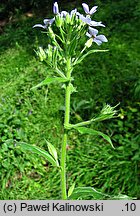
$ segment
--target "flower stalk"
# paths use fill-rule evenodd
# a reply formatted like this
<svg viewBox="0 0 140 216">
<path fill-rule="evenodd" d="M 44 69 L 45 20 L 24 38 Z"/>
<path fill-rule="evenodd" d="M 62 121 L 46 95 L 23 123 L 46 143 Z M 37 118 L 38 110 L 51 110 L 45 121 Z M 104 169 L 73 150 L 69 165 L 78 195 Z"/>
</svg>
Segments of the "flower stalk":
<svg viewBox="0 0 140 216">
<path fill-rule="evenodd" d="M 65 95 L 65 110 L 64 127 L 64 131 L 62 147 L 61 154 L 61 187 L 62 195 L 62 199 L 65 200 L 67 199 L 66 184 L 66 150 L 68 138 L 68 131 L 66 127 L 65 129 L 65 125 L 69 125 L 70 117 L 70 101 L 71 91 L 70 87 L 71 81 L 68 81 L 67 86 L 66 84 Z M 71 60 L 72 59 L 68 58 L 66 64 L 67 75 L 66 76 L 68 80 L 71 80 Z"/>
</svg>

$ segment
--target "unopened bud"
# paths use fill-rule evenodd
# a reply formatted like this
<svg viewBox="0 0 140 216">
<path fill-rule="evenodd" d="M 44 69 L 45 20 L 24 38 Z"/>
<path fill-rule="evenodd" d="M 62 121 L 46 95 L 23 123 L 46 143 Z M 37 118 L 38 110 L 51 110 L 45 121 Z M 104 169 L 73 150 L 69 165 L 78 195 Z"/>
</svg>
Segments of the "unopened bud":
<svg viewBox="0 0 140 216">
<path fill-rule="evenodd" d="M 50 62 L 52 59 L 52 47 L 49 43 L 47 51 L 48 55 L 48 58 Z"/>
<path fill-rule="evenodd" d="M 71 21 L 70 15 L 67 13 L 66 18 L 66 22 L 68 25 Z"/>
<path fill-rule="evenodd" d="M 48 28 L 49 32 L 49 35 L 52 40 L 55 40 L 55 35 L 52 29 L 51 28 L 51 27 Z"/>
<path fill-rule="evenodd" d="M 93 40 L 91 37 L 85 44 L 85 46 L 89 48 L 90 47 L 91 47 Z"/>
<path fill-rule="evenodd" d="M 42 47 L 39 47 L 39 51 L 37 53 L 40 59 L 40 61 L 44 61 L 42 60 L 46 59 L 46 55 Z"/>
<path fill-rule="evenodd" d="M 54 14 L 58 14 L 59 12 L 58 3 L 56 1 L 53 6 L 53 12 Z"/>
<path fill-rule="evenodd" d="M 57 27 L 61 27 L 63 22 L 63 18 L 59 15 L 57 15 L 55 21 Z"/>
</svg>

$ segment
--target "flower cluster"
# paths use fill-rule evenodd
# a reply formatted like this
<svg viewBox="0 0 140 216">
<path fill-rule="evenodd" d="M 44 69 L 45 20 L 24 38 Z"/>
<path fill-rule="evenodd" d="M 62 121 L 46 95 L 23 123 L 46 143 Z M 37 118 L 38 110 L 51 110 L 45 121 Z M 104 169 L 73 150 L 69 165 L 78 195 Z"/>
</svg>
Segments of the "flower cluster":
<svg viewBox="0 0 140 216">
<path fill-rule="evenodd" d="M 66 20 L 67 18 L 67 23 L 71 23 L 74 16 L 76 19 L 81 21 L 84 25 L 88 25 L 88 31 L 86 34 L 86 36 L 90 38 L 93 43 L 94 41 L 97 45 L 101 45 L 103 42 L 107 42 L 108 41 L 106 37 L 103 35 L 98 35 L 98 30 L 93 27 L 105 27 L 105 25 L 101 22 L 97 22 L 92 20 L 91 17 L 97 10 L 97 7 L 99 6 L 95 6 L 90 9 L 89 10 L 89 6 L 85 3 L 82 4 L 84 11 L 86 15 L 81 14 L 76 10 L 78 9 L 73 10 L 69 13 L 65 11 L 59 12 L 59 9 L 58 4 L 56 1 L 53 6 L 53 12 L 55 16 L 54 18 L 50 19 L 43 19 L 44 25 L 40 24 L 37 24 L 32 27 L 40 27 L 44 29 L 46 29 L 50 26 L 55 22 L 57 22 L 57 26 L 61 27 L 64 19 Z"/>
</svg>

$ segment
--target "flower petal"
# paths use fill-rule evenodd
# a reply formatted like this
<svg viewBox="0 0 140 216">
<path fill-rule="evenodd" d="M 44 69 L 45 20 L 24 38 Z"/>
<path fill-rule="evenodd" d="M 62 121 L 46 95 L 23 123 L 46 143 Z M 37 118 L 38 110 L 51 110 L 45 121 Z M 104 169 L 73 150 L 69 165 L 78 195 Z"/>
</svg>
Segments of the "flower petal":
<svg viewBox="0 0 140 216">
<path fill-rule="evenodd" d="M 91 15 L 97 11 L 97 7 L 99 6 L 96 6 L 92 7 L 92 8 L 89 13 L 91 14 L 89 15 Z"/>
<path fill-rule="evenodd" d="M 102 43 L 102 41 L 95 38 L 93 40 L 97 45 L 101 45 Z"/>
<path fill-rule="evenodd" d="M 66 11 L 62 11 L 60 15 L 62 16 L 60 17 L 67 17 L 65 16 L 69 13 Z"/>
<path fill-rule="evenodd" d="M 71 17 L 76 16 L 76 18 L 78 18 L 77 15 L 77 9 L 73 9 L 70 13 L 70 18 L 73 18 Z"/>
<path fill-rule="evenodd" d="M 48 24 L 50 19 L 44 19 L 43 21 L 46 26 Z"/>
<path fill-rule="evenodd" d="M 94 28 L 90 27 L 89 28 L 89 34 L 95 37 L 96 37 L 97 33 L 98 35 L 98 30 Z"/>
<path fill-rule="evenodd" d="M 84 16 L 78 13 L 77 13 L 80 19 L 87 24 L 90 25 L 91 19 L 92 18 L 86 17 Z"/>
<path fill-rule="evenodd" d="M 100 26 L 105 27 L 104 23 L 103 25 L 102 22 L 91 21 L 90 24 L 90 26 Z"/>
<path fill-rule="evenodd" d="M 59 12 L 58 3 L 56 1 L 53 6 L 53 12 L 54 14 L 58 14 Z"/>
<path fill-rule="evenodd" d="M 70 13 L 71 18 L 73 14 L 77 14 L 77 9 L 73 9 Z"/>
<path fill-rule="evenodd" d="M 89 6 L 85 3 L 82 4 L 84 10 L 86 14 L 89 14 Z"/>
<path fill-rule="evenodd" d="M 33 28 L 38 27 L 42 27 L 40 28 L 46 29 L 48 27 L 45 25 L 37 24 L 33 26 Z"/>
<path fill-rule="evenodd" d="M 52 25 L 52 24 L 55 20 L 55 18 L 51 18 L 53 19 L 44 19 L 43 21 L 45 25 L 50 25 L 48 24 Z"/>
<path fill-rule="evenodd" d="M 87 32 L 86 35 L 87 36 L 90 38 L 93 36 L 91 34 Z"/>
<path fill-rule="evenodd" d="M 96 38 L 96 39 L 101 41 L 104 42 L 108 42 L 107 38 L 103 35 L 98 35 Z"/>
</svg>

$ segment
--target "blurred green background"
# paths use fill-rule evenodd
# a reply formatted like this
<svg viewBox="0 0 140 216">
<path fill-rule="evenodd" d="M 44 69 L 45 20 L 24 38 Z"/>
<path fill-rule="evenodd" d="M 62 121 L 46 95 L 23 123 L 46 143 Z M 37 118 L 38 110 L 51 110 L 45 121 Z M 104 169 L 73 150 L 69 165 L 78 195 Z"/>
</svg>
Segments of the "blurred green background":
<svg viewBox="0 0 140 216">
<path fill-rule="evenodd" d="M 96 0 L 94 1 L 86 1 L 91 7 L 98 4 L 98 10 L 95 15 L 95 20 L 103 22 L 107 28 L 101 28 L 99 32 L 105 34 L 109 42 L 104 44 L 100 47 L 95 46 L 96 48 L 109 49 L 108 53 L 99 53 L 91 55 L 80 65 L 76 69 L 74 73 L 74 83 L 77 88 L 78 92 L 72 95 L 71 104 L 71 122 L 78 122 L 82 120 L 87 120 L 96 115 L 101 109 L 104 103 L 108 103 L 113 106 L 119 103 L 118 110 L 119 117 L 112 120 L 105 121 L 91 126 L 100 130 L 110 136 L 115 147 L 115 150 L 104 140 L 98 137 L 84 136 L 71 132 L 67 150 L 67 174 L 69 187 L 75 181 L 77 186 L 91 186 L 103 192 L 113 196 L 120 194 L 125 194 L 129 196 L 140 198 L 140 39 L 140 1 L 122 0 Z M 45 138 L 49 141 L 59 150 L 61 145 L 63 129 L 63 122 L 64 90 L 58 85 L 53 85 L 32 91 L 30 89 L 44 79 L 48 74 L 44 65 L 37 59 L 34 51 L 39 46 L 45 46 L 47 40 L 44 34 L 38 29 L 32 29 L 32 26 L 37 23 L 41 23 L 44 18 L 52 17 L 52 6 L 54 1 L 29 0 L 6 0 L 0 2 L 0 199 L 60 199 L 59 181 L 59 173 L 44 159 L 23 151 L 15 146 L 17 141 L 23 141 L 47 149 Z M 80 12 L 83 11 L 81 5 L 83 1 L 57 1 L 61 9 L 69 11 L 77 7 Z"/>
</svg>

